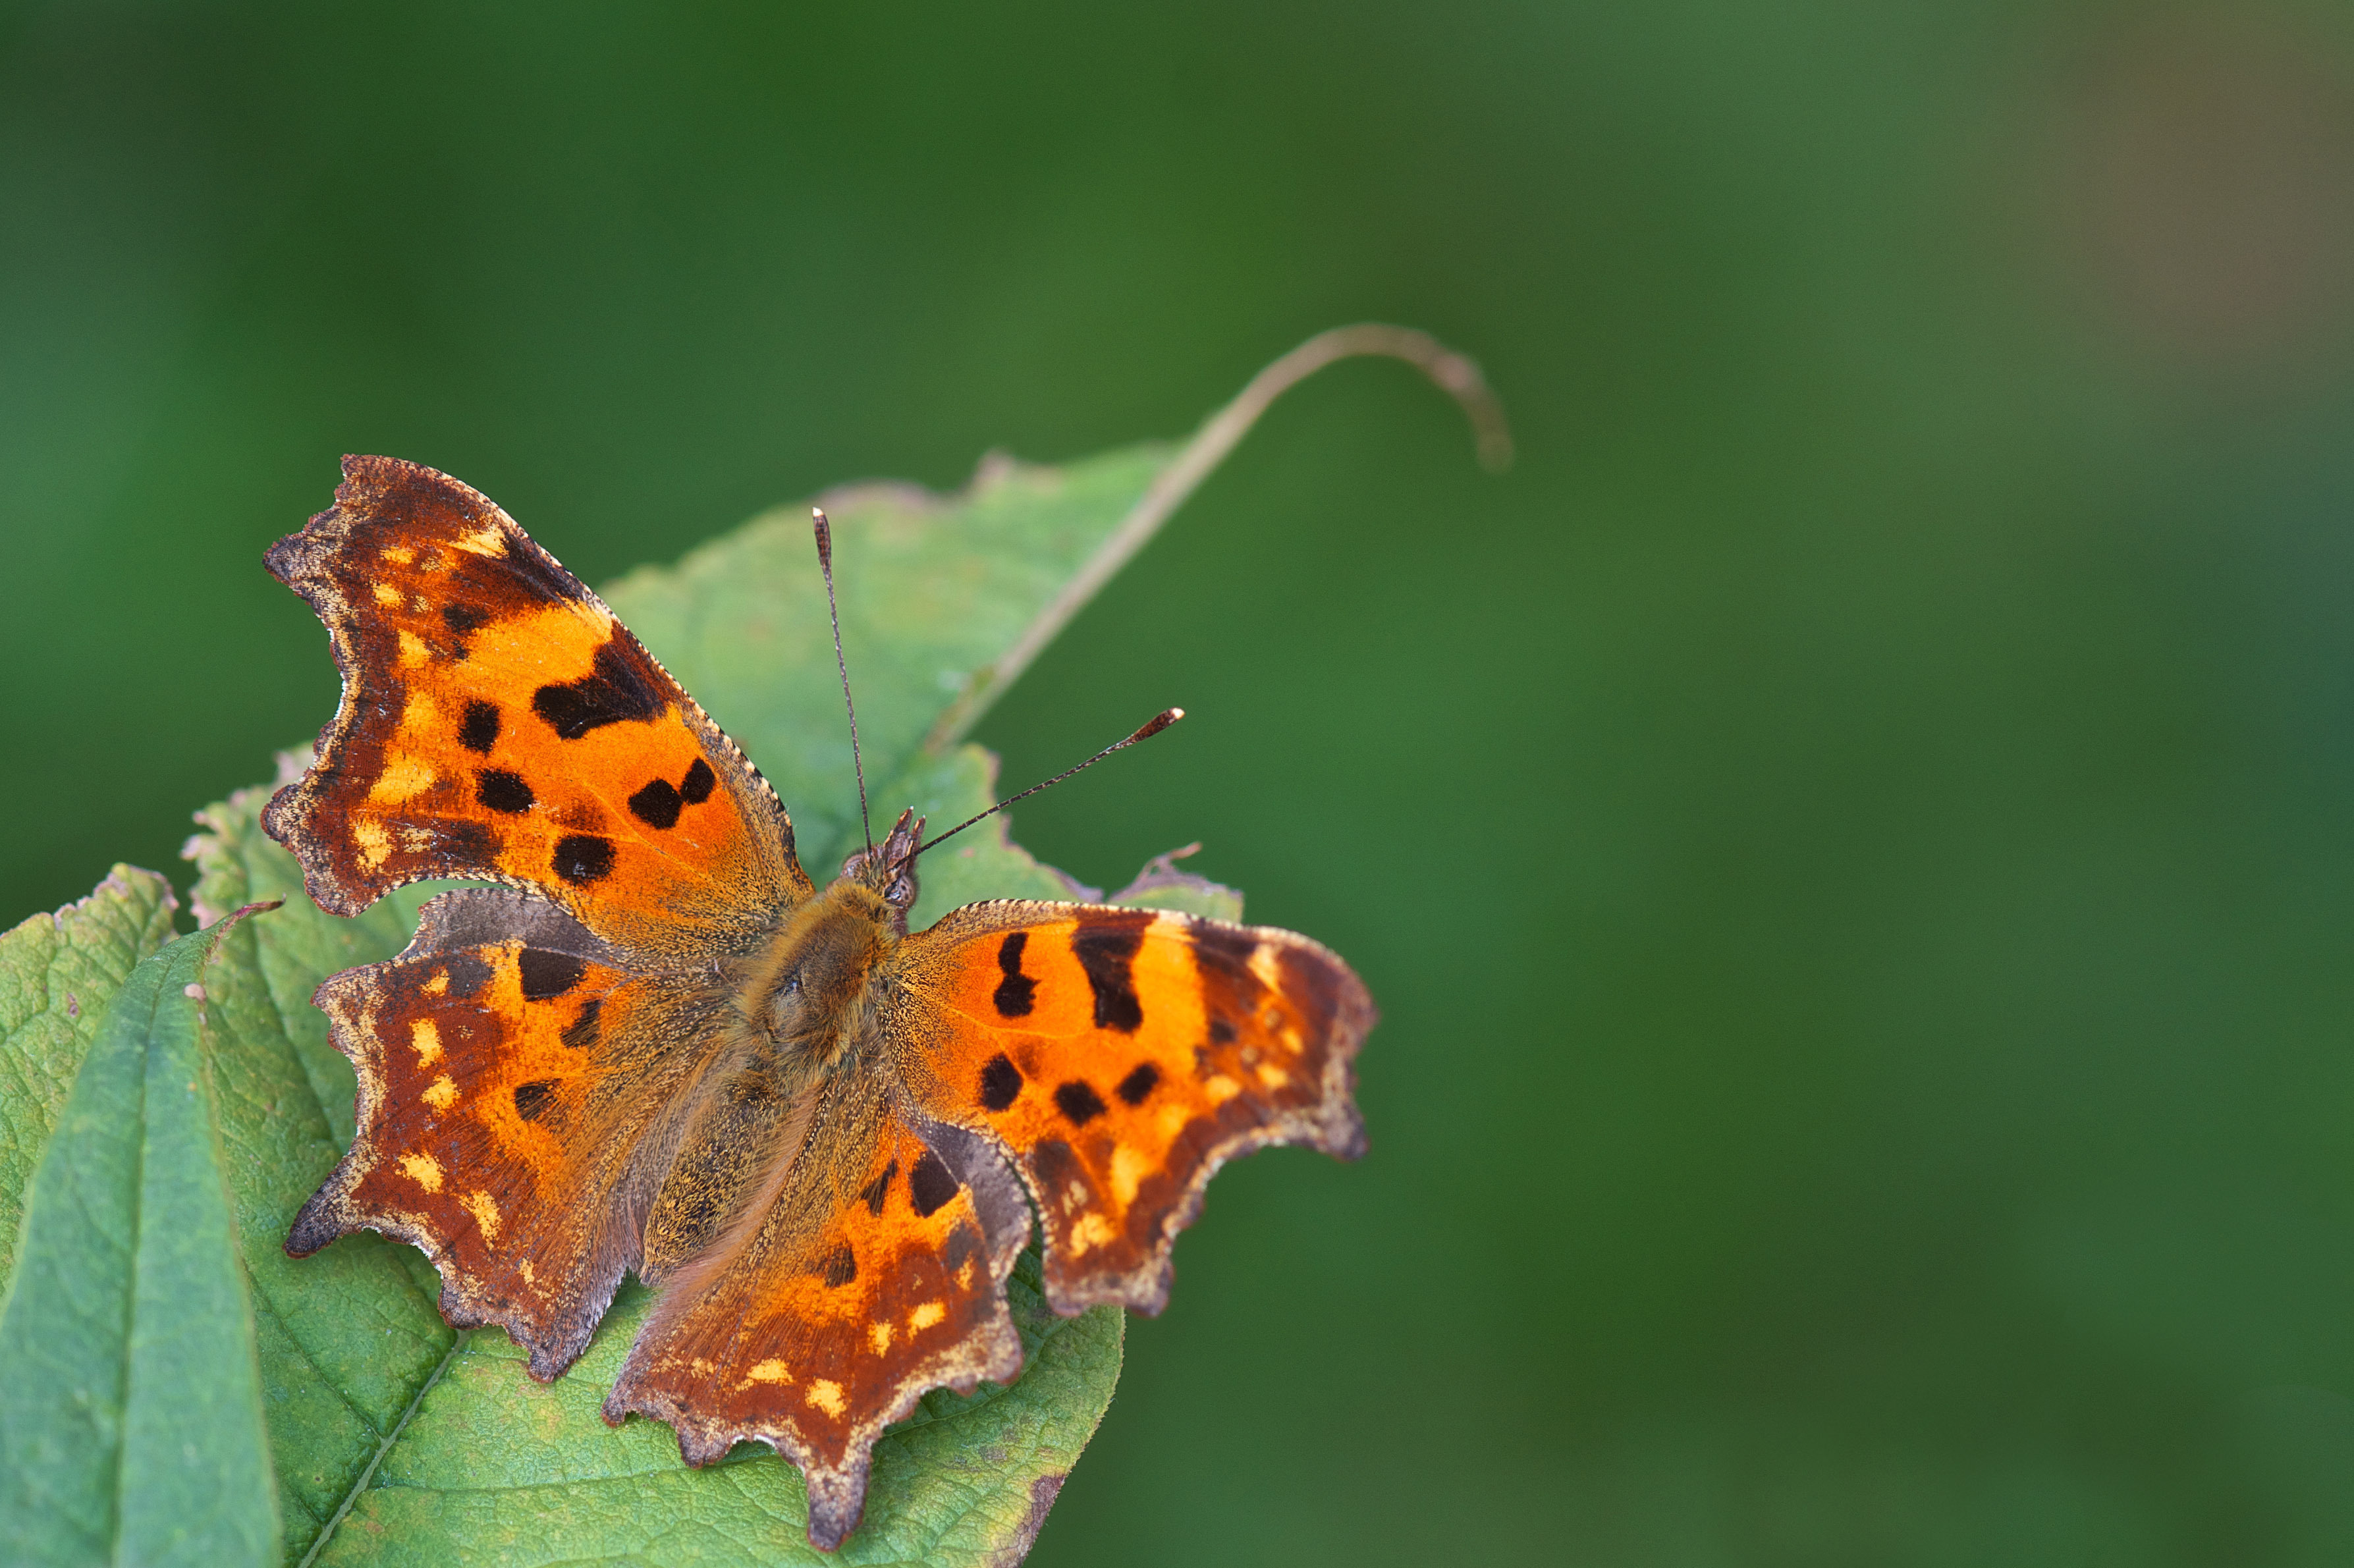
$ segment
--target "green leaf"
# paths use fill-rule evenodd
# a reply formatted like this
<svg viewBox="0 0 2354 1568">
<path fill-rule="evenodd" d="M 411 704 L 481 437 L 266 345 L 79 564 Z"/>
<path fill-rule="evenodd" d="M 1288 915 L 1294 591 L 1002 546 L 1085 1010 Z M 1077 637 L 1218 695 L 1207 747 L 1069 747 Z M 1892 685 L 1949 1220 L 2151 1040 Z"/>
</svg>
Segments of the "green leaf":
<svg viewBox="0 0 2354 1568">
<path fill-rule="evenodd" d="M 698 1472 L 684 1467 L 669 1428 L 639 1418 L 615 1432 L 602 1424 L 598 1408 L 652 1298 L 634 1285 L 624 1290 L 584 1360 L 552 1385 L 535 1384 L 523 1373 L 523 1357 L 501 1333 L 476 1331 L 435 1385 L 319 1562 L 424 1565 L 557 1561 L 823 1563 L 804 1538 L 805 1499 L 798 1472 L 763 1448 L 747 1445 L 724 1463 Z M 1038 1296 L 1035 1258 L 1025 1256 L 1008 1289 L 1028 1358 L 1022 1378 L 1008 1390 L 985 1384 L 969 1400 L 938 1391 L 879 1442 L 864 1522 L 832 1560 L 840 1563 L 986 1563 L 1020 1555 L 1100 1417 L 1120 1365 L 1121 1315 L 1103 1308 L 1069 1320 L 1054 1317 Z"/>
<path fill-rule="evenodd" d="M 12 1562 L 261 1564 L 278 1553 L 261 1391 L 214 1099 L 199 1039 L 203 976 L 221 927 L 184 937 L 141 962 L 110 1003 L 30 1188 L 19 1264 L 0 1328 L 0 1552 Z"/>
<path fill-rule="evenodd" d="M 169 940 L 177 901 L 161 875 L 119 863 L 90 895 L 53 913 L 30 916 L 0 938 L 0 1283 L 13 1277 L 27 1185 L 51 1134 L 105 1009 L 138 961 Z"/>
<path fill-rule="evenodd" d="M 355 1236 L 299 1263 L 281 1250 L 292 1217 L 351 1141 L 355 1079 L 349 1063 L 328 1044 L 325 1022 L 309 999 L 326 974 L 391 957 L 408 938 L 420 889 L 407 889 L 349 921 L 323 915 L 301 891 L 300 871 L 291 855 L 260 833 L 257 817 L 270 790 L 256 788 L 198 815 L 207 831 L 190 844 L 200 873 L 192 900 L 200 915 L 253 901 L 284 898 L 281 910 L 230 930 L 207 977 L 207 1024 L 244 1264 L 253 1306 L 258 1361 L 265 1392 L 286 1561 L 299 1562 L 341 1510 L 394 1435 L 420 1391 L 461 1339 L 440 1319 L 431 1270 L 414 1250 L 371 1234 Z"/>
</svg>

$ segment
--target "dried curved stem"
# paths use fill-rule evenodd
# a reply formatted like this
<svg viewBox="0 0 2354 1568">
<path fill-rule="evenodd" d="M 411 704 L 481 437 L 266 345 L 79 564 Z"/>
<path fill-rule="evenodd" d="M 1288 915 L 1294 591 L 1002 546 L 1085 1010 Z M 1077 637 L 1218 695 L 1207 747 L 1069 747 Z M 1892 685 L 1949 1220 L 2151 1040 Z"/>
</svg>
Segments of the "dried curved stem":
<svg viewBox="0 0 2354 1568">
<path fill-rule="evenodd" d="M 1244 438 L 1272 402 L 1298 383 L 1340 359 L 1368 355 L 1397 358 L 1416 366 L 1459 403 L 1472 427 L 1479 463 L 1490 471 L 1501 471 L 1512 461 L 1513 443 L 1501 406 L 1475 362 L 1420 331 L 1374 322 L 1331 329 L 1311 337 L 1262 369 L 1234 399 L 1213 414 L 1155 480 L 1106 541 L 995 662 L 976 677 L 965 699 L 952 705 L 927 739 L 928 747 L 939 748 L 958 742 L 1056 634 L 1144 545 Z"/>
</svg>

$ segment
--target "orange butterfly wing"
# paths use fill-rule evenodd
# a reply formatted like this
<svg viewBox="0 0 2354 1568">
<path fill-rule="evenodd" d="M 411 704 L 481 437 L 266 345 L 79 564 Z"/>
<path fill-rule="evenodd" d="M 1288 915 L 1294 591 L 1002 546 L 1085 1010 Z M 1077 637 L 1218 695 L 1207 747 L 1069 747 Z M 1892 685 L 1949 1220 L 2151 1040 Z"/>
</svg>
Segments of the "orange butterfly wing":
<svg viewBox="0 0 2354 1568">
<path fill-rule="evenodd" d="M 710 1464 L 744 1438 L 768 1442 L 801 1468 L 809 1489 L 811 1542 L 832 1551 L 860 1520 L 875 1440 L 935 1386 L 970 1393 L 981 1378 L 1011 1383 L 1023 1361 L 1002 1288 L 1031 1227 L 1021 1191 L 997 1157 L 958 1128 L 920 1126 L 901 1112 L 884 1076 L 854 1067 L 830 1077 L 811 1107 L 806 1139 L 774 1164 L 725 1235 L 681 1266 L 649 1276 L 663 1294 L 640 1332 L 603 1407 L 610 1423 L 643 1412 L 673 1425 L 689 1464 Z"/>
<path fill-rule="evenodd" d="M 627 974 L 608 945 L 549 902 L 504 890 L 468 889 L 440 895 L 426 906 L 414 940 L 396 959 L 334 975 L 317 991 L 336 1046 L 353 1060 L 358 1079 L 358 1135 L 346 1156 L 296 1216 L 285 1247 L 303 1256 L 346 1232 L 372 1228 L 420 1247 L 443 1274 L 442 1312 L 456 1326 L 501 1323 L 529 1351 L 532 1375 L 552 1379 L 583 1351 L 626 1269 L 638 1265 L 637 1197 L 663 1174 L 646 1160 L 654 1129 L 708 1060 L 710 997 L 688 979 Z"/>
<path fill-rule="evenodd" d="M 299 857 L 313 899 L 332 913 L 354 916 L 390 888 L 429 877 L 483 878 L 544 893 L 601 938 L 650 955 L 732 948 L 773 925 L 779 907 L 808 897 L 811 886 L 793 854 L 790 821 L 764 779 L 603 605 L 484 496 L 433 470 L 386 458 L 346 458 L 334 505 L 268 552 L 269 568 L 310 602 L 329 630 L 345 692 L 310 772 L 270 801 L 263 826 Z"/>
<path fill-rule="evenodd" d="M 911 1099 L 928 1117 L 977 1132 L 1013 1159 L 1044 1222 L 1044 1274 L 1049 1303 L 1066 1315 L 1105 1301 L 1155 1313 L 1167 1302 L 1174 1235 L 1196 1217 L 1207 1181 L 1225 1160 L 1273 1143 L 1304 1143 L 1345 1159 L 1363 1152 L 1363 1128 L 1352 1097 L 1354 1054 L 1378 1016 L 1362 982 L 1335 954 L 1298 934 L 1172 913 L 1108 906 L 1006 901 L 967 906 L 907 942 L 896 962 L 900 1005 L 888 1013 Z"/>
</svg>

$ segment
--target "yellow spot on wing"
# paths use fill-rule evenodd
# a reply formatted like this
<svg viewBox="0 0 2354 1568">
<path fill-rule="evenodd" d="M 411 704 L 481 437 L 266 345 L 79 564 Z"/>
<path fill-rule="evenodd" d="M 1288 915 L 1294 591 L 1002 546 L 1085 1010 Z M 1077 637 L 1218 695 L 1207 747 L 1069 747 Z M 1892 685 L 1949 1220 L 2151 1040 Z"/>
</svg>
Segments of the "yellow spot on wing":
<svg viewBox="0 0 2354 1568">
<path fill-rule="evenodd" d="M 1110 1175 L 1112 1194 L 1123 1209 L 1132 1202 L 1142 1177 L 1150 1171 L 1150 1161 L 1132 1146 L 1123 1142 L 1116 1147 L 1112 1155 Z"/>
<path fill-rule="evenodd" d="M 454 547 L 481 556 L 496 557 L 506 554 L 506 542 L 498 525 L 493 522 L 472 533 L 458 535 L 451 541 Z"/>
<path fill-rule="evenodd" d="M 380 823 L 364 817 L 355 817 L 351 823 L 352 837 L 359 847 L 364 865 L 372 870 L 381 865 L 390 853 L 389 839 Z"/>
<path fill-rule="evenodd" d="M 1204 1084 L 1204 1090 L 1214 1103 L 1224 1103 L 1240 1092 L 1241 1086 L 1235 1080 L 1224 1075 L 1218 1075 L 1206 1079 Z"/>
<path fill-rule="evenodd" d="M 429 1193 L 438 1193 L 442 1184 L 442 1172 L 439 1163 L 429 1154 L 413 1153 L 401 1156 L 399 1164 L 403 1172 L 415 1181 Z"/>
<path fill-rule="evenodd" d="M 404 567 L 411 565 L 415 559 L 415 552 L 411 547 L 404 546 L 392 546 L 385 548 L 380 553 L 383 559 L 395 565 Z"/>
<path fill-rule="evenodd" d="M 449 981 L 448 972 L 446 969 L 438 970 L 420 989 L 425 994 L 438 996 L 445 994 L 448 989 Z"/>
<path fill-rule="evenodd" d="M 437 1113 L 446 1111 L 458 1097 L 458 1092 L 451 1076 L 443 1073 L 419 1097 Z"/>
<path fill-rule="evenodd" d="M 373 586 L 373 595 L 378 604 L 389 607 L 399 605 L 402 598 L 400 590 L 389 584 L 380 582 Z"/>
<path fill-rule="evenodd" d="M 475 1219 L 483 1240 L 487 1244 L 495 1242 L 500 1227 L 501 1216 L 495 1203 L 486 1192 L 477 1191 L 465 1195 L 464 1203 Z"/>
<path fill-rule="evenodd" d="M 940 1322 L 946 1315 L 944 1305 L 937 1300 L 917 1305 L 909 1314 L 910 1331 L 920 1331 Z"/>
<path fill-rule="evenodd" d="M 1280 1088 L 1289 1082 L 1290 1075 L 1287 1070 L 1271 1063 L 1261 1063 L 1257 1069 L 1257 1075 L 1264 1086 L 1271 1090 Z"/>
<path fill-rule="evenodd" d="M 370 801 L 376 804 L 398 804 L 407 801 L 432 786 L 439 775 L 430 764 L 410 755 L 402 754 L 390 763 L 370 791 Z"/>
<path fill-rule="evenodd" d="M 780 1360 L 772 1358 L 761 1361 L 749 1369 L 746 1381 L 749 1383 L 782 1384 L 792 1381 L 786 1364 Z"/>
<path fill-rule="evenodd" d="M 894 1326 L 887 1321 L 875 1323 L 870 1330 L 870 1338 L 875 1353 L 885 1354 L 888 1350 L 894 1335 Z"/>
<path fill-rule="evenodd" d="M 840 1384 L 829 1380 L 814 1380 L 811 1385 L 806 1397 L 808 1404 L 822 1410 L 828 1415 L 839 1418 L 846 1408 Z"/>
<path fill-rule="evenodd" d="M 1116 1233 L 1108 1218 L 1099 1212 L 1090 1212 L 1080 1218 L 1073 1226 L 1070 1240 L 1070 1249 L 1075 1255 L 1082 1255 L 1098 1245 L 1107 1245 L 1114 1239 Z"/>
<path fill-rule="evenodd" d="M 518 1266 L 520 1275 L 526 1285 L 535 1284 L 535 1274 L 532 1264 L 528 1258 L 519 1260 Z"/>
<path fill-rule="evenodd" d="M 1254 948 L 1248 961 L 1249 971 L 1269 990 L 1280 990 L 1281 974 L 1274 945 L 1261 941 Z"/>
<path fill-rule="evenodd" d="M 442 1054 L 436 1023 L 428 1018 L 413 1021 L 411 1028 L 412 1044 L 419 1057 L 418 1066 L 421 1070 L 439 1059 Z"/>
<path fill-rule="evenodd" d="M 424 664 L 429 657 L 429 651 L 422 640 L 410 630 L 403 629 L 398 632 L 398 663 L 406 668 Z"/>
</svg>

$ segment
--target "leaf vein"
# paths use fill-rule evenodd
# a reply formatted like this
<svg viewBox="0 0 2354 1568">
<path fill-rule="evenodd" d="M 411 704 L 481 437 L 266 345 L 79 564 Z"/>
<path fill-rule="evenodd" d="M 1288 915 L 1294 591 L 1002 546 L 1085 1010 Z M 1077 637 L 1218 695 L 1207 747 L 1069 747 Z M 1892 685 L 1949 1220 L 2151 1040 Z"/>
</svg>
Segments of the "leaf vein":
<svg viewBox="0 0 2354 1568">
<path fill-rule="evenodd" d="M 338 1508 L 299 1563 L 297 1568 L 311 1568 L 358 1499 L 365 1492 L 384 1458 L 404 1433 L 422 1404 L 461 1352 L 470 1336 L 461 1333 L 409 1404 L 392 1431 L 385 1436 L 376 1452 Z"/>
</svg>

